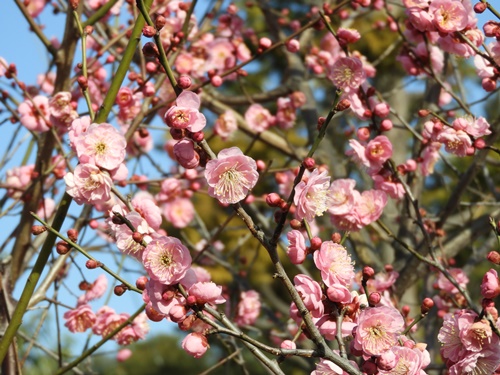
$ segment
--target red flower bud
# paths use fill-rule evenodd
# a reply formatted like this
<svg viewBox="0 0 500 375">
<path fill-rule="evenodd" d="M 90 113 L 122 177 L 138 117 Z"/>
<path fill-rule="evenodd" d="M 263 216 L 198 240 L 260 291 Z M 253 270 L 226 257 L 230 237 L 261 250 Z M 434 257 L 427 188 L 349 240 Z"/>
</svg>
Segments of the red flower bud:
<svg viewBox="0 0 500 375">
<path fill-rule="evenodd" d="M 121 284 L 114 287 L 114 294 L 118 296 L 120 296 L 124 294 L 126 292 L 127 288 L 125 285 Z"/>
<path fill-rule="evenodd" d="M 45 227 L 41 225 L 33 225 L 31 231 L 32 234 L 34 235 L 38 235 L 45 232 L 47 230 L 46 227 Z"/>
<path fill-rule="evenodd" d="M 421 314 L 427 314 L 434 305 L 434 301 L 430 298 L 425 298 L 422 303 L 421 306 Z"/>
</svg>

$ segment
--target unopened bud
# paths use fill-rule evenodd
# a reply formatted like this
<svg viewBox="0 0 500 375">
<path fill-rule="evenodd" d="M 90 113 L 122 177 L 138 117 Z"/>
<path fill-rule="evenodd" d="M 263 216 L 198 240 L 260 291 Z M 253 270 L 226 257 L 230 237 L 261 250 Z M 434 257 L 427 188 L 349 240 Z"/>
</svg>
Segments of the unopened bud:
<svg viewBox="0 0 500 375">
<path fill-rule="evenodd" d="M 148 42 L 143 46 L 142 50 L 144 55 L 146 56 L 155 57 L 159 55 L 158 49 L 154 42 Z"/>
<path fill-rule="evenodd" d="M 481 14 L 482 13 L 487 9 L 487 3 L 479 2 L 475 4 L 473 8 L 475 13 Z"/>
<path fill-rule="evenodd" d="M 192 84 L 192 80 L 190 76 L 186 75 L 182 75 L 178 78 L 178 82 L 177 82 L 179 87 L 184 90 L 189 88 Z"/>
<path fill-rule="evenodd" d="M 487 256 L 487 260 L 496 265 L 500 265 L 500 253 L 499 253 L 496 251 L 490 251 Z"/>
<path fill-rule="evenodd" d="M 259 47 L 263 49 L 261 50 L 265 50 L 272 46 L 272 42 L 269 38 L 265 37 L 262 37 L 264 38 L 260 38 L 259 43 Z"/>
<path fill-rule="evenodd" d="M 33 225 L 31 231 L 32 234 L 34 235 L 38 235 L 45 232 L 47 230 L 46 227 L 45 227 L 41 225 Z"/>
<path fill-rule="evenodd" d="M 137 232 L 133 232 L 132 237 L 135 242 L 141 244 L 144 238 L 144 235 L 142 233 L 135 231 Z"/>
<path fill-rule="evenodd" d="M 66 254 L 70 251 L 71 247 L 67 242 L 63 241 L 59 241 L 56 245 L 56 250 L 58 254 L 62 255 Z"/>
<path fill-rule="evenodd" d="M 282 200 L 278 193 L 271 193 L 267 195 L 265 199 L 267 204 L 271 207 L 278 207 L 280 204 Z"/>
<path fill-rule="evenodd" d="M 125 285 L 121 284 L 114 287 L 114 294 L 118 296 L 120 296 L 124 294 L 126 292 L 127 288 Z"/>
<path fill-rule="evenodd" d="M 321 238 L 317 237 L 313 237 L 310 241 L 310 246 L 311 250 L 318 250 L 321 246 L 322 242 Z"/>
<path fill-rule="evenodd" d="M 80 76 L 77 78 L 77 82 L 80 87 L 82 90 L 86 90 L 88 87 L 88 82 L 87 78 L 83 76 Z"/>
<path fill-rule="evenodd" d="M 418 112 L 418 116 L 422 118 L 428 116 L 430 113 L 430 111 L 426 109 L 420 109 Z"/>
<path fill-rule="evenodd" d="M 88 259 L 86 263 L 86 268 L 89 269 L 95 269 L 101 266 L 103 264 L 93 259 Z"/>
<path fill-rule="evenodd" d="M 375 272 L 373 268 L 369 266 L 365 266 L 362 271 L 363 281 L 367 281 L 375 276 Z"/>
<path fill-rule="evenodd" d="M 302 222 L 296 219 L 292 219 L 290 222 L 290 225 L 292 229 L 299 230 L 302 228 Z"/>
<path fill-rule="evenodd" d="M 335 244 L 340 244 L 342 239 L 341 235 L 339 234 L 341 233 L 336 232 L 332 234 L 331 237 L 332 242 L 337 243 Z"/>
<path fill-rule="evenodd" d="M 147 281 L 148 283 L 148 278 L 145 276 L 140 276 L 136 281 L 136 287 L 141 290 L 144 290 L 146 287 Z"/>
<path fill-rule="evenodd" d="M 90 289 L 91 285 L 86 281 L 81 281 L 79 284 L 79 290 L 84 291 L 86 291 Z"/>
<path fill-rule="evenodd" d="M 76 229 L 72 228 L 67 231 L 68 238 L 72 241 L 75 242 L 77 242 L 78 238 L 78 231 Z"/>
<path fill-rule="evenodd" d="M 434 305 L 434 301 L 430 298 L 425 298 L 422 303 L 421 306 L 421 314 L 427 314 Z"/>
<path fill-rule="evenodd" d="M 156 18 L 155 23 L 155 25 L 157 30 L 161 30 L 164 26 L 166 23 L 166 18 L 160 15 Z"/>
<path fill-rule="evenodd" d="M 403 315 L 403 316 L 407 317 L 409 315 L 410 311 L 410 307 L 408 305 L 404 305 L 401 310 Z"/>
<path fill-rule="evenodd" d="M 351 106 L 351 102 L 347 99 L 343 99 L 337 104 L 336 109 L 336 110 L 340 112 L 343 111 L 347 110 Z"/>
<path fill-rule="evenodd" d="M 310 157 L 308 157 L 304 159 L 303 164 L 306 169 L 311 170 L 313 169 L 316 163 L 314 159 Z"/>
<path fill-rule="evenodd" d="M 369 295 L 368 300 L 369 306 L 375 306 L 379 304 L 381 300 L 381 296 L 379 292 L 374 292 Z"/>
<path fill-rule="evenodd" d="M 143 27 L 142 32 L 143 35 L 148 38 L 154 37 L 156 35 L 156 31 L 155 27 L 147 25 Z"/>
</svg>

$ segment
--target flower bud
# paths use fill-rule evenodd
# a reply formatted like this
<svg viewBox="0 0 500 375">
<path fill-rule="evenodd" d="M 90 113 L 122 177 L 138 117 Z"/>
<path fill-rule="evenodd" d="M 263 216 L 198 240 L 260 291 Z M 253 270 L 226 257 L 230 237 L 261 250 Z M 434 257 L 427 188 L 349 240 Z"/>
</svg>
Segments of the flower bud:
<svg viewBox="0 0 500 375">
<path fill-rule="evenodd" d="M 347 110 L 351 105 L 350 101 L 347 99 L 343 99 L 337 104 L 336 109 L 336 110 L 340 112 L 343 111 Z"/>
<path fill-rule="evenodd" d="M 142 243 L 143 239 L 144 239 L 144 235 L 143 234 L 136 231 L 137 232 L 133 232 L 132 237 L 135 242 L 139 244 Z"/>
<path fill-rule="evenodd" d="M 310 246 L 311 250 L 318 250 L 321 246 L 322 242 L 321 238 L 317 237 L 313 237 L 310 241 Z"/>
<path fill-rule="evenodd" d="M 88 259 L 86 263 L 86 268 L 89 269 L 94 269 L 99 267 L 103 264 L 93 259 Z"/>
<path fill-rule="evenodd" d="M 490 251 L 487 256 L 487 260 L 494 264 L 499 265 L 500 265 L 500 253 L 499 253 L 496 251 Z"/>
<path fill-rule="evenodd" d="M 479 2 L 475 4 L 473 8 L 475 13 L 481 14 L 482 13 L 487 9 L 487 4 L 482 2 Z"/>
<path fill-rule="evenodd" d="M 434 301 L 430 298 L 425 298 L 422 303 L 421 306 L 421 314 L 427 314 L 434 305 Z"/>
<path fill-rule="evenodd" d="M 296 219 L 292 219 L 290 222 L 290 227 L 291 225 L 292 229 L 299 230 L 302 228 L 302 222 Z"/>
<path fill-rule="evenodd" d="M 58 254 L 62 255 L 66 254 L 70 251 L 71 247 L 67 242 L 63 241 L 59 241 L 56 245 L 56 250 Z"/>
<path fill-rule="evenodd" d="M 31 231 L 32 234 L 34 235 L 38 235 L 43 233 L 47 230 L 45 226 L 41 225 L 33 225 Z"/>
<path fill-rule="evenodd" d="M 420 109 L 418 112 L 418 116 L 422 118 L 428 116 L 430 113 L 430 111 L 426 109 Z"/>
<path fill-rule="evenodd" d="M 287 52 L 295 53 L 299 51 L 300 49 L 300 43 L 299 41 L 295 39 L 291 39 L 285 43 L 286 49 L 289 51 Z"/>
<path fill-rule="evenodd" d="M 145 276 L 140 276 L 136 281 L 136 287 L 141 290 L 144 290 L 146 287 L 147 281 L 148 283 L 148 278 Z"/>
<path fill-rule="evenodd" d="M 363 281 L 367 281 L 375 276 L 375 272 L 373 268 L 369 266 L 365 266 L 362 271 Z"/>
<path fill-rule="evenodd" d="M 75 242 L 77 242 L 78 238 L 78 231 L 76 229 L 72 228 L 67 231 L 68 238 L 72 241 Z"/>
<path fill-rule="evenodd" d="M 114 287 L 114 294 L 118 296 L 120 296 L 124 294 L 126 292 L 127 288 L 125 285 L 121 284 Z"/>
<path fill-rule="evenodd" d="M 152 42 L 148 42 L 143 46 L 142 50 L 144 55 L 146 56 L 155 57 L 159 55 L 159 52 L 157 46 Z"/>
<path fill-rule="evenodd" d="M 303 164 L 306 169 L 310 170 L 314 169 L 314 167 L 316 163 L 314 159 L 310 157 L 308 157 L 304 159 Z"/>
<path fill-rule="evenodd" d="M 142 33 L 145 37 L 150 38 L 155 36 L 157 31 L 156 31 L 155 27 L 147 25 L 143 27 L 142 32 Z"/>
<path fill-rule="evenodd" d="M 192 84 L 192 80 L 190 76 L 186 75 L 181 75 L 178 80 L 178 86 L 182 89 L 184 90 L 189 88 Z"/>
<path fill-rule="evenodd" d="M 265 199 L 267 204 L 271 207 L 278 207 L 280 204 L 282 200 L 278 193 L 271 193 L 267 195 Z"/>
<path fill-rule="evenodd" d="M 368 300 L 369 306 L 375 306 L 379 304 L 381 300 L 381 296 L 379 292 L 374 292 L 369 295 Z"/>
<path fill-rule="evenodd" d="M 336 232 L 332 234 L 331 237 L 332 242 L 337 243 L 335 244 L 340 244 L 340 243 L 342 239 L 341 235 L 339 234 L 341 233 Z"/>
<path fill-rule="evenodd" d="M 266 37 L 262 37 L 264 38 L 260 38 L 259 43 L 259 47 L 263 49 L 264 50 L 268 49 L 272 45 L 272 41 L 268 38 Z"/>
</svg>

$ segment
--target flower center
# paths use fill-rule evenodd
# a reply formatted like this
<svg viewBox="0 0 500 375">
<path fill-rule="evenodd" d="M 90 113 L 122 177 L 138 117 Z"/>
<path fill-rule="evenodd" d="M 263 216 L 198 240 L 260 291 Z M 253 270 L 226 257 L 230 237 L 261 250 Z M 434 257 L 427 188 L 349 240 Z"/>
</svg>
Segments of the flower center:
<svg viewBox="0 0 500 375">
<path fill-rule="evenodd" d="M 101 155 L 105 154 L 107 148 L 106 144 L 102 142 L 98 142 L 95 146 L 95 152 L 97 155 Z"/>
</svg>

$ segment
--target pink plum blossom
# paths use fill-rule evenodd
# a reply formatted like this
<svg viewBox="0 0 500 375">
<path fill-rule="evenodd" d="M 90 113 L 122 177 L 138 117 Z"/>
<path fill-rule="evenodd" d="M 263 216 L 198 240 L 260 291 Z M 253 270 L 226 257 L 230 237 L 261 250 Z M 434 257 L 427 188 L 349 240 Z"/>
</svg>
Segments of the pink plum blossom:
<svg viewBox="0 0 500 375">
<path fill-rule="evenodd" d="M 91 122 L 90 116 L 82 116 L 84 117 L 77 118 L 73 120 L 69 128 L 68 136 L 70 141 L 70 145 L 75 152 L 76 150 L 75 143 L 83 133 L 85 133 L 90 126 Z"/>
<path fill-rule="evenodd" d="M 354 188 L 356 184 L 356 181 L 352 179 L 338 179 L 333 181 L 330 188 L 333 192 L 330 206 L 328 210 L 329 213 L 337 215 L 343 215 L 351 212 L 354 206 L 353 195 Z"/>
<path fill-rule="evenodd" d="M 191 169 L 196 168 L 199 164 L 200 158 L 199 154 L 195 151 L 194 146 L 194 142 L 189 139 L 182 139 L 174 145 L 173 150 L 174 155 L 176 160 L 178 161 L 181 166 L 187 169 Z"/>
<path fill-rule="evenodd" d="M 191 91 L 184 91 L 176 98 L 176 105 L 171 107 L 165 114 L 165 120 L 168 126 L 177 129 L 186 129 L 192 132 L 197 132 L 202 130 L 206 125 L 206 118 L 199 110 L 201 102 L 197 94 Z"/>
<path fill-rule="evenodd" d="M 340 89 L 356 89 L 360 87 L 366 79 L 366 75 L 363 69 L 363 65 L 360 59 L 356 57 L 342 57 L 335 62 L 329 71 L 328 76 L 335 86 Z"/>
<path fill-rule="evenodd" d="M 102 273 L 89 287 L 86 291 L 85 294 L 78 298 L 78 303 L 83 304 L 98 298 L 102 297 L 107 289 L 108 283 L 107 277 Z"/>
<path fill-rule="evenodd" d="M 481 287 L 481 293 L 484 298 L 495 299 L 500 293 L 500 284 L 497 271 L 491 268 L 484 276 L 482 280 Z"/>
<path fill-rule="evenodd" d="M 148 244 L 144 250 L 142 259 L 145 268 L 151 278 L 162 283 L 169 285 L 177 283 L 185 276 L 187 271 L 191 265 L 192 259 L 188 249 L 175 237 L 161 236 Z"/>
<path fill-rule="evenodd" d="M 34 171 L 35 166 L 32 164 L 12 168 L 6 172 L 6 178 L 4 186 L 7 188 L 7 193 L 9 197 L 16 199 L 21 198 L 24 190 L 28 187 L 32 180 L 32 175 Z"/>
<path fill-rule="evenodd" d="M 314 253 L 314 262 L 316 266 L 321 272 L 321 277 L 324 283 L 328 286 L 332 286 L 336 284 L 349 285 L 354 276 L 354 265 L 349 254 L 348 254 L 346 249 L 341 245 L 330 241 L 326 241 L 322 243 L 320 250 Z"/>
<path fill-rule="evenodd" d="M 297 184 L 295 188 L 294 203 L 297 207 L 296 212 L 296 216 L 298 220 L 306 219 L 308 221 L 312 221 L 317 216 L 322 216 L 325 211 L 331 206 L 334 200 L 333 197 L 334 192 L 330 184 L 330 177 L 328 176 L 326 171 L 321 172 L 316 168 L 306 181 L 302 181 Z"/>
<path fill-rule="evenodd" d="M 391 369 L 385 370 L 379 368 L 379 374 L 388 375 L 394 375 L 402 373 L 402 372 L 408 375 L 418 375 L 422 373 L 421 370 L 423 365 L 422 361 L 423 353 L 417 348 L 410 348 L 403 346 L 393 346 L 390 350 L 394 355 L 394 365 Z"/>
<path fill-rule="evenodd" d="M 395 308 L 386 306 L 380 306 L 365 309 L 361 311 L 358 321 L 354 343 L 354 347 L 358 350 L 362 350 L 364 354 L 371 356 L 379 356 L 397 344 L 397 337 L 402 333 L 405 324 L 403 316 Z"/>
<path fill-rule="evenodd" d="M 316 370 L 312 371 L 310 375 L 341 375 L 345 374 L 344 370 L 337 365 L 330 361 L 322 358 L 320 358 L 320 362 L 316 365 Z"/>
<path fill-rule="evenodd" d="M 137 260 L 142 261 L 142 258 L 144 247 L 133 239 L 133 232 L 127 225 L 124 224 L 120 225 L 112 225 L 111 227 L 114 233 L 116 240 L 116 246 L 122 253 L 130 255 L 136 258 Z M 110 223 L 114 215 L 113 212 L 119 212 L 133 225 L 137 232 L 143 235 L 143 241 L 149 243 L 152 239 L 152 234 L 155 233 L 154 229 L 149 226 L 147 222 L 139 213 L 134 211 L 128 213 L 120 212 L 115 205 L 110 212 Z"/>
<path fill-rule="evenodd" d="M 20 121 L 23 126 L 25 126 L 28 130 L 40 132 L 45 132 L 49 130 L 51 125 L 47 123 L 49 116 L 49 99 L 43 96 L 37 95 L 32 100 L 28 99 L 21 103 L 18 108 L 18 111 L 20 115 Z"/>
<path fill-rule="evenodd" d="M 250 128 L 257 132 L 261 132 L 269 128 L 275 123 L 275 119 L 268 110 L 259 104 L 252 104 L 245 113 L 244 117 Z"/>
<path fill-rule="evenodd" d="M 222 291 L 222 287 L 217 285 L 212 282 L 197 282 L 191 286 L 188 290 L 188 294 L 195 297 L 197 305 L 202 305 L 206 303 L 213 304 L 223 304 L 226 300 L 221 295 Z"/>
<path fill-rule="evenodd" d="M 359 142 L 353 139 L 349 140 L 349 144 L 353 149 L 346 152 L 346 155 L 353 157 L 354 161 L 366 167 L 369 174 L 373 174 L 378 172 L 386 161 L 392 156 L 392 145 L 389 139 L 385 136 L 377 136 L 365 145 L 360 144 Z"/>
<path fill-rule="evenodd" d="M 449 273 L 462 288 L 465 288 L 469 281 L 469 279 L 463 269 L 457 268 L 449 268 L 448 271 Z M 459 292 L 459 290 L 441 273 L 439 273 L 437 283 L 438 288 L 446 292 L 451 294 L 455 294 Z"/>
<path fill-rule="evenodd" d="M 187 353 L 195 358 L 199 358 L 203 356 L 209 347 L 208 342 L 206 336 L 198 332 L 194 332 L 187 335 L 182 342 L 181 346 Z"/>
<path fill-rule="evenodd" d="M 292 230 L 286 234 L 290 244 L 287 249 L 287 254 L 290 260 L 294 264 L 299 264 L 303 263 L 306 258 L 307 254 L 306 244 L 305 243 L 305 239 L 301 232 L 297 230 Z"/>
<path fill-rule="evenodd" d="M 250 325 L 254 324 L 258 317 L 260 313 L 261 307 L 260 296 L 258 292 L 254 290 L 250 290 L 248 291 L 241 292 L 240 297 L 240 301 L 237 306 L 237 312 L 234 320 L 236 324 L 241 325 Z"/>
<path fill-rule="evenodd" d="M 361 224 L 361 225 L 366 226 L 379 219 L 387 203 L 387 197 L 386 193 L 380 190 L 369 190 L 363 192 L 360 197 L 355 207 L 355 210 Z"/>
<path fill-rule="evenodd" d="M 118 351 L 116 358 L 118 362 L 124 362 L 129 358 L 132 356 L 132 352 L 130 349 L 126 348 L 125 348 Z"/>
<path fill-rule="evenodd" d="M 122 133 L 109 124 L 105 123 L 99 124 L 91 124 L 85 133 L 75 141 L 75 145 L 78 158 L 81 163 L 93 163 L 97 166 L 108 170 L 112 170 L 118 167 L 123 162 L 125 158 L 126 140 Z"/>
<path fill-rule="evenodd" d="M 195 210 L 192 202 L 189 198 L 178 197 L 168 201 L 162 205 L 162 212 L 168 222 L 170 222 L 174 227 L 179 228 L 185 228 L 193 219 L 195 215 Z"/>
<path fill-rule="evenodd" d="M 433 16 L 434 24 L 438 30 L 444 33 L 449 33 L 462 30 L 467 26 L 468 20 L 468 15 L 467 11 L 460 1 L 448 0 L 433 0 L 430 4 L 429 11 Z"/>
<path fill-rule="evenodd" d="M 209 186 L 208 191 L 209 195 L 218 199 L 221 203 L 228 204 L 234 204 L 244 199 L 248 193 L 255 185 L 259 176 L 257 169 L 256 163 L 252 158 L 245 156 L 241 150 L 237 147 L 230 148 L 221 150 L 215 159 L 208 161 L 205 171 L 205 177 Z"/>
<path fill-rule="evenodd" d="M 232 134 L 236 131 L 238 127 L 236 118 L 233 111 L 228 110 L 222 114 L 218 117 L 214 124 L 214 132 L 221 137 L 222 140 L 226 140 L 230 138 Z"/>
<path fill-rule="evenodd" d="M 106 173 L 101 171 L 99 168 L 92 164 L 80 164 L 75 167 L 74 173 L 68 172 L 64 178 L 66 185 L 66 192 L 73 197 L 78 204 L 82 204 L 86 203 L 91 204 L 105 204 L 111 197 L 111 191 L 112 181 L 110 176 Z"/>
<path fill-rule="evenodd" d="M 162 221 L 161 215 L 161 211 L 157 204 L 154 200 L 151 194 L 147 192 L 138 192 L 131 201 L 131 203 L 136 212 L 137 212 L 146 220 L 150 227 L 155 229 L 159 229 Z"/>
<path fill-rule="evenodd" d="M 447 127 L 440 132 L 437 138 L 437 140 L 445 145 L 445 149 L 449 152 L 454 154 L 458 156 L 467 156 L 469 150 L 472 146 L 472 141 L 470 137 L 467 133 L 462 130 L 456 130 L 453 128 Z"/>
<path fill-rule="evenodd" d="M 322 316 L 324 312 L 324 306 L 322 300 L 323 293 L 320 285 L 310 277 L 306 275 L 300 274 L 294 277 L 294 281 L 295 287 L 300 296 L 304 302 L 305 306 L 311 312 L 312 316 L 318 318 Z"/>
<path fill-rule="evenodd" d="M 83 332 L 92 327 L 96 320 L 96 316 L 89 304 L 81 304 L 74 309 L 69 311 L 65 312 L 63 316 L 66 321 L 65 325 L 72 333 L 79 332 Z"/>
</svg>

